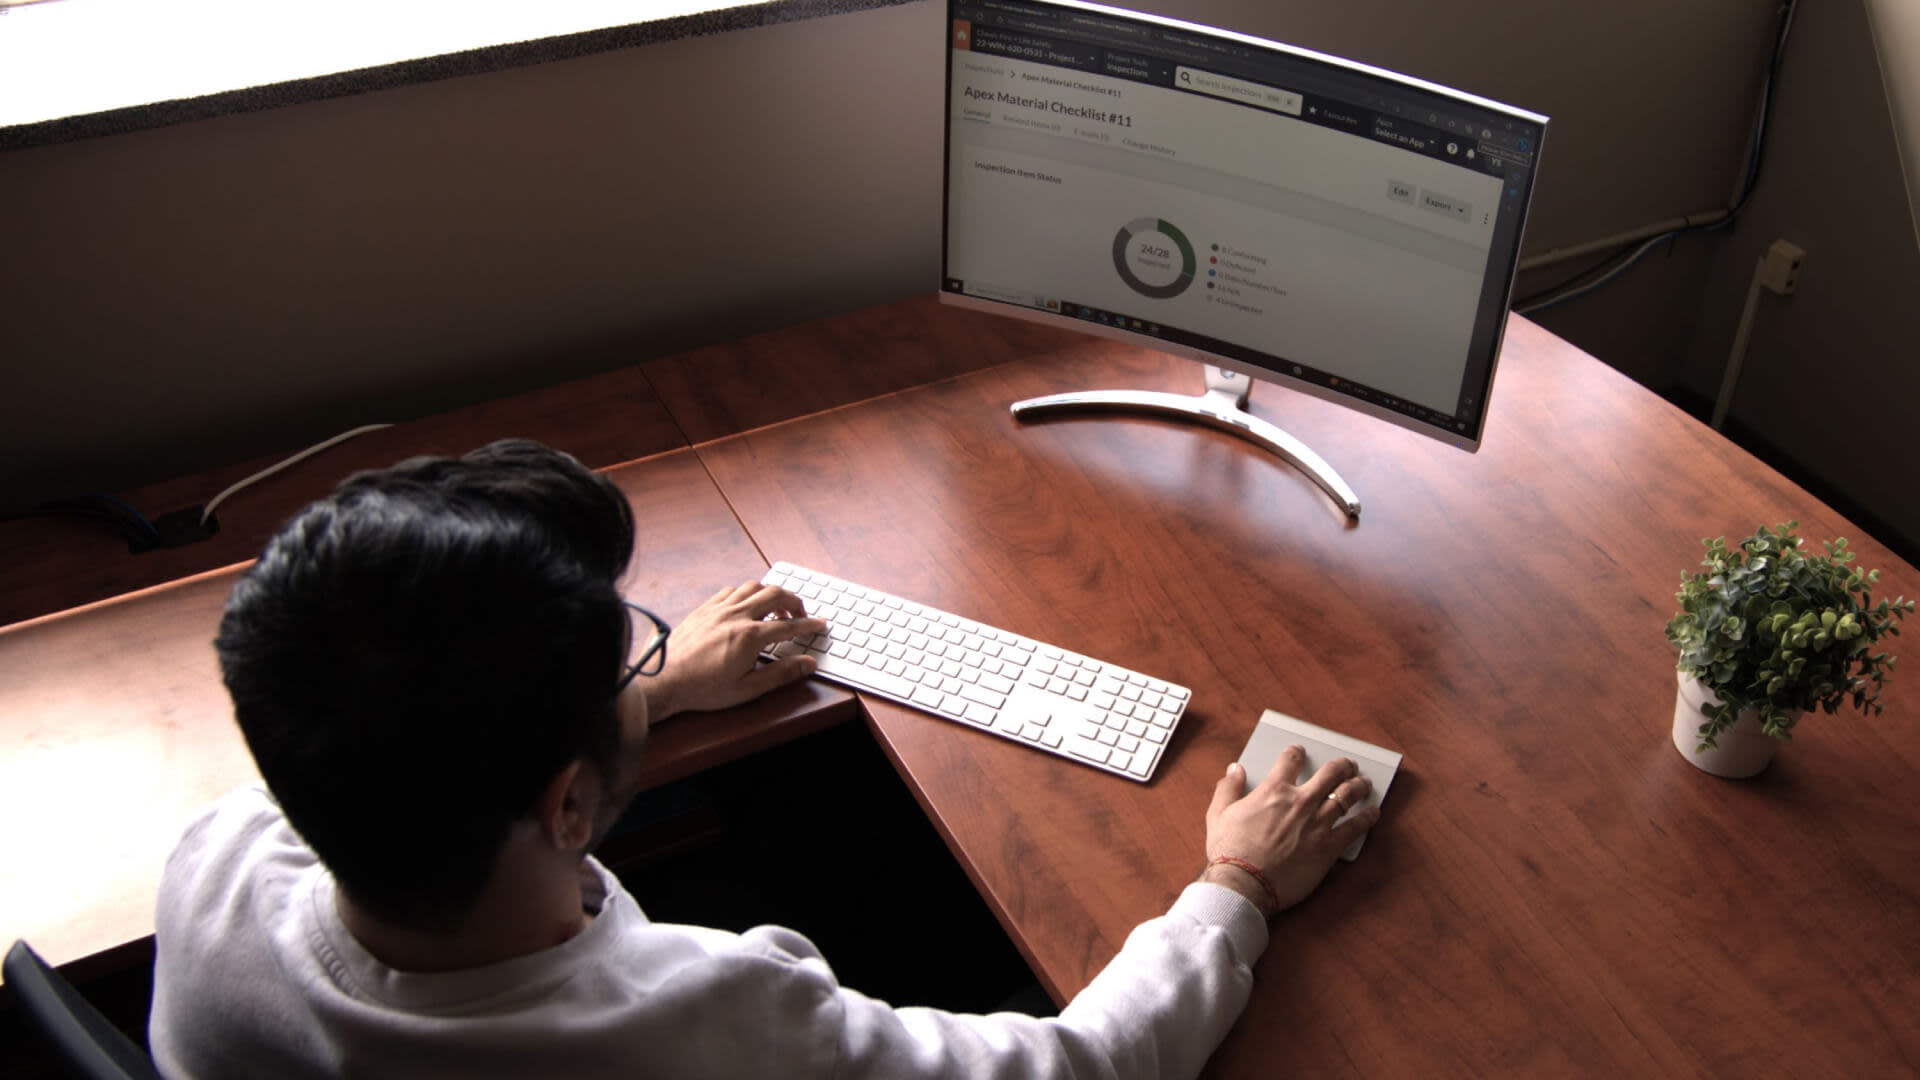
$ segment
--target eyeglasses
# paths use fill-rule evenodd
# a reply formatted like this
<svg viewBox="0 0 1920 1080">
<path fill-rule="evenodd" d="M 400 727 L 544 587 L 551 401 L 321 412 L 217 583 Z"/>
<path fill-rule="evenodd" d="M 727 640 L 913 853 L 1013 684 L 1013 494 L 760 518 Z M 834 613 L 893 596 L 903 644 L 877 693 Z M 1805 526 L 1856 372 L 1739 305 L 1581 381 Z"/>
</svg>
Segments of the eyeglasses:
<svg viewBox="0 0 1920 1080">
<path fill-rule="evenodd" d="M 615 692 L 619 693 L 637 676 L 655 676 L 663 669 L 666 656 L 666 644 L 671 631 L 670 626 L 656 614 L 630 601 L 623 601 L 626 607 L 650 621 L 652 625 L 652 635 L 638 652 L 638 658 L 625 671 L 616 686 Z"/>
</svg>

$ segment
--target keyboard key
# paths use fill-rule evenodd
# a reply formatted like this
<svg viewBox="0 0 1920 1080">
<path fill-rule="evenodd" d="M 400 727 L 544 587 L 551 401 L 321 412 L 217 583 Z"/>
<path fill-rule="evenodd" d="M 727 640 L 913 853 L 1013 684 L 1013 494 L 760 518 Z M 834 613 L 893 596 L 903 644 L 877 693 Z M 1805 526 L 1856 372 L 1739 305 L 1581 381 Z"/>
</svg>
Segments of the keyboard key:
<svg viewBox="0 0 1920 1080">
<path fill-rule="evenodd" d="M 844 662 L 829 655 L 818 659 L 816 671 L 821 674 L 840 677 L 857 684 L 897 698 L 909 698 L 914 685 L 890 674 L 858 664 Z"/>
<path fill-rule="evenodd" d="M 1109 748 L 1104 746 L 1089 746 L 1077 745 L 1072 748 L 1073 753 L 1094 762 L 1103 764 L 1107 762 L 1111 752 Z"/>
<path fill-rule="evenodd" d="M 961 696 L 971 701 L 978 702 L 998 711 L 1006 702 L 1005 695 L 978 685 L 967 685 L 960 692 Z"/>
</svg>

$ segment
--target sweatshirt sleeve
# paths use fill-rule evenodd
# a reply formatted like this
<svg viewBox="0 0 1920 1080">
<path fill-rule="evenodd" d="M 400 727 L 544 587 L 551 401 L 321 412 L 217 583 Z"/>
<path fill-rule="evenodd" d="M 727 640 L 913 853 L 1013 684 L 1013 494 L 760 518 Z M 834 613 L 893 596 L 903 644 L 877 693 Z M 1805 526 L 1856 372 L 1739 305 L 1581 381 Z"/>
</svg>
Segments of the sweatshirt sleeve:
<svg viewBox="0 0 1920 1080">
<path fill-rule="evenodd" d="M 849 1078 L 898 1076 L 1022 1078 L 1082 1077 L 1179 1079 L 1196 1076 L 1246 1004 L 1252 983 L 1251 963 L 1267 945 L 1267 927 L 1254 906 L 1231 890 L 1199 882 L 1187 887 L 1166 914 L 1135 927 L 1117 955 L 1054 1019 L 1004 1013 L 978 1017 L 917 1008 L 896 1009 L 848 990 L 840 990 L 837 1002 L 844 1013 L 840 1075 Z"/>
</svg>

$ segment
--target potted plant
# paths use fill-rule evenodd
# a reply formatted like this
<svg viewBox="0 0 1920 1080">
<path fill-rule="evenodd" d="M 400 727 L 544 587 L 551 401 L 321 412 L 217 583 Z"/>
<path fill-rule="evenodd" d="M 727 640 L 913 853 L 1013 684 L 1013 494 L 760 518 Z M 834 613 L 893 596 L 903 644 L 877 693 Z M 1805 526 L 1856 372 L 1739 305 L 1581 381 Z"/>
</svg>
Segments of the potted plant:
<svg viewBox="0 0 1920 1080">
<path fill-rule="evenodd" d="M 1666 636 L 1679 650 L 1674 736 L 1675 746 L 1697 766 L 1720 776 L 1749 777 L 1764 768 L 1781 742 L 1789 740 L 1799 717 L 1817 707 L 1832 715 L 1848 700 L 1862 713 L 1880 714 L 1879 695 L 1896 658 L 1872 649 L 1882 637 L 1899 634 L 1897 623 L 1916 606 L 1903 597 L 1873 603 L 1870 594 L 1880 572 L 1855 569 L 1846 538 L 1824 542 L 1825 553 L 1809 555 L 1794 531 L 1799 523 L 1790 521 L 1773 529 L 1764 527 L 1732 549 L 1723 538 L 1705 540 L 1704 570 L 1684 576 L 1678 598 L 1682 609 L 1666 625 Z"/>
</svg>

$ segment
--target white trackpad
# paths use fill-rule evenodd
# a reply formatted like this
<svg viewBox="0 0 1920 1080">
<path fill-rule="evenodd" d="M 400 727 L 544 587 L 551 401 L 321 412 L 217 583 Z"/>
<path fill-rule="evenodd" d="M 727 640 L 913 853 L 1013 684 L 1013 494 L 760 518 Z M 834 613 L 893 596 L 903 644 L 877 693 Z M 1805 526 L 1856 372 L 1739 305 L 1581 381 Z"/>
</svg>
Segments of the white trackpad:
<svg viewBox="0 0 1920 1080">
<path fill-rule="evenodd" d="M 1273 710 L 1266 710 L 1238 759 L 1246 772 L 1249 785 L 1257 783 L 1267 775 L 1282 749 L 1290 745 L 1301 745 L 1307 754 L 1301 776 L 1288 778 L 1291 782 L 1300 783 L 1326 762 L 1339 757 L 1351 758 L 1373 785 L 1366 804 L 1380 805 L 1401 763 L 1402 754 L 1306 722 Z M 1364 835 L 1341 854 L 1341 858 L 1349 862 L 1356 858 L 1365 840 Z M 1342 817 L 1342 822 L 1360 807 L 1356 805 Z"/>
</svg>

